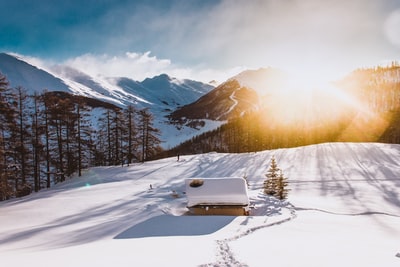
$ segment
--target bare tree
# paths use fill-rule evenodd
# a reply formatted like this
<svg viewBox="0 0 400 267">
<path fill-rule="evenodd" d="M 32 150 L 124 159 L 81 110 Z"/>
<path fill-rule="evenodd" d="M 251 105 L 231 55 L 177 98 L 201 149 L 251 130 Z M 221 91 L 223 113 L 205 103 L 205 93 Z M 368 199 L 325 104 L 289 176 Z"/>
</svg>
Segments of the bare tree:
<svg viewBox="0 0 400 267">
<path fill-rule="evenodd" d="M 143 109 L 138 112 L 139 117 L 138 122 L 139 140 L 141 147 L 142 156 L 141 157 L 141 161 L 143 162 L 149 159 L 160 151 L 159 145 L 162 141 L 158 137 L 160 133 L 159 129 L 155 128 L 153 125 L 153 121 L 154 117 L 149 111 L 148 109 Z"/>
</svg>

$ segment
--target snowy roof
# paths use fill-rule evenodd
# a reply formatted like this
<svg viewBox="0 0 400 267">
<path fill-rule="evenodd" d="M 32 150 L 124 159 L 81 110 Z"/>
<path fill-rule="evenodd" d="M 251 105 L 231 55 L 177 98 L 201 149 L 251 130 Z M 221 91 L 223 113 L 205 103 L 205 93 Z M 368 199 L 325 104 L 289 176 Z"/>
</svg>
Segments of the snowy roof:
<svg viewBox="0 0 400 267">
<path fill-rule="evenodd" d="M 237 177 L 226 177 L 224 178 L 191 178 L 185 180 L 186 190 L 186 194 L 188 201 L 187 207 L 191 207 L 197 205 L 205 205 L 209 204 L 216 205 L 248 205 L 249 201 L 246 182 L 243 178 Z"/>
</svg>

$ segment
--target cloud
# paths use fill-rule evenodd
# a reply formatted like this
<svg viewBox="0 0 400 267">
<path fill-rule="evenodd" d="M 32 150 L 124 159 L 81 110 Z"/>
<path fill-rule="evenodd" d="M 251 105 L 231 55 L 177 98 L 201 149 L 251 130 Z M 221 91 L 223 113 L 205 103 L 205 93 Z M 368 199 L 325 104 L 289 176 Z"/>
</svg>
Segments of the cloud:
<svg viewBox="0 0 400 267">
<path fill-rule="evenodd" d="M 12 55 L 30 64 L 46 71 L 52 72 L 54 66 L 59 65 L 65 65 L 76 69 L 93 77 L 105 77 L 109 78 L 122 77 L 126 77 L 140 82 L 146 78 L 150 78 L 162 74 L 167 74 L 172 77 L 182 79 L 189 79 L 199 81 L 206 83 L 213 81 L 221 83 L 249 68 L 245 66 L 238 66 L 222 69 L 212 68 L 202 65 L 186 67 L 173 64 L 170 59 L 159 59 L 155 56 L 152 56 L 150 50 L 144 53 L 134 52 L 127 52 L 119 56 L 104 54 L 100 55 L 92 54 L 86 54 L 76 57 L 68 59 L 63 62 L 58 62 L 51 60 L 9 52 Z"/>
<path fill-rule="evenodd" d="M 400 48 L 400 9 L 397 9 L 390 13 L 385 22 L 384 27 L 385 32 L 386 36 L 390 42 Z"/>
<path fill-rule="evenodd" d="M 185 67 L 174 64 L 168 59 L 160 59 L 155 56 L 152 56 L 150 50 L 144 53 L 132 52 L 127 52 L 122 55 L 116 56 L 105 54 L 100 55 L 90 54 L 86 54 L 66 60 L 63 64 L 67 65 L 95 77 L 127 77 L 139 81 L 151 77 L 165 73 L 173 77 L 181 79 L 191 79 L 206 82 L 213 80 L 217 80 L 218 82 L 222 82 L 229 78 L 246 69 L 246 67 L 233 67 L 225 69 L 216 69 L 198 66 Z M 41 62 L 37 58 L 34 62 Z"/>
<path fill-rule="evenodd" d="M 105 54 L 100 55 L 86 54 L 74 58 L 68 59 L 63 63 L 67 65 L 82 71 L 93 76 L 116 77 L 128 77 L 137 80 L 141 80 L 145 78 L 160 74 L 169 70 L 173 67 L 170 60 L 166 59 L 159 59 L 155 56 L 150 56 L 151 52 L 149 51 L 144 53 L 126 52 L 124 55 L 116 56 Z"/>
<path fill-rule="evenodd" d="M 362 0 L 254 0 L 250 1 L 236 0 L 196 0 L 188 1 L 180 0 L 130 1 L 126 0 L 106 1 L 87 0 L 83 6 L 76 0 L 55 4 L 49 2 L 39 6 L 25 1 L 6 1 L 4 10 L 19 10 L 0 19 L 0 29 L 4 32 L 0 38 L 0 46 L 7 50 L 49 58 L 53 57 L 62 60 L 87 53 L 112 55 L 122 54 L 126 51 L 151 51 L 159 58 L 171 59 L 176 64 L 187 66 L 207 65 L 219 69 L 245 65 L 254 68 L 293 62 L 319 65 L 329 60 L 338 61 L 334 64 L 346 62 L 355 62 L 359 65 L 389 57 L 398 52 L 398 36 L 396 17 L 393 15 L 387 20 L 385 30 L 383 25 L 390 12 L 400 8 L 399 0 L 366 1 Z M 141 59 L 150 60 L 150 55 Z M 119 56 L 118 60 L 122 60 L 125 56 Z"/>
<path fill-rule="evenodd" d="M 300 0 L 269 1 L 261 0 L 247 1 L 233 0 L 218 1 L 204 8 L 194 9 L 184 5 L 160 11 L 156 9 L 146 9 L 134 14 L 125 21 L 120 40 L 128 46 L 137 47 L 145 46 L 159 56 L 173 59 L 177 64 L 194 65 L 205 65 L 224 69 L 236 66 L 247 66 L 254 68 L 269 66 L 281 67 L 293 64 L 300 68 L 303 64 L 316 68 L 330 64 L 336 67 L 349 69 L 379 62 L 385 50 L 381 24 L 384 19 L 382 14 L 384 3 L 373 1 L 367 3 L 363 0 L 329 0 L 325 1 L 313 0 L 304 1 Z"/>
<path fill-rule="evenodd" d="M 195 40 L 199 50 L 208 43 L 214 43 L 213 51 L 209 51 L 212 55 L 222 54 L 225 62 L 229 64 L 239 63 L 259 65 L 268 63 L 275 64 L 280 61 L 289 62 L 293 60 L 317 60 L 322 57 L 324 59 L 337 56 L 348 56 L 348 52 L 359 53 L 354 47 L 361 45 L 368 45 L 368 41 L 376 37 L 374 31 L 374 11 L 373 6 L 365 5 L 364 1 L 326 1 L 305 1 L 294 0 L 290 1 L 252 1 L 247 4 L 241 4 L 237 1 L 224 1 L 209 17 L 205 19 L 200 34 L 202 40 Z"/>
<path fill-rule="evenodd" d="M 185 1 L 181 0 L 148 2 L 144 1 L 128 1 L 120 0 L 98 6 L 94 4 L 81 12 L 74 20 L 67 20 L 68 27 L 64 30 L 51 31 L 63 40 L 57 45 L 51 43 L 52 38 L 40 43 L 45 49 L 45 54 L 38 54 L 46 57 L 50 50 L 45 44 L 50 44 L 66 63 L 91 75 L 114 76 L 123 76 L 138 80 L 164 73 L 180 78 L 189 78 L 204 81 L 215 79 L 221 82 L 245 68 L 275 67 L 283 69 L 306 70 L 311 73 L 317 69 L 326 69 L 326 76 L 333 72 L 347 72 L 359 67 L 375 65 L 384 60 L 394 60 L 393 56 L 398 54 L 398 26 L 395 11 L 400 5 L 396 0 L 369 1 L 361 0 L 280 0 L 257 0 Z M 91 14 L 93 7 L 97 8 L 96 14 Z M 59 22 L 60 27 L 65 25 Z M 62 17 L 69 18 L 66 14 Z"/>
</svg>

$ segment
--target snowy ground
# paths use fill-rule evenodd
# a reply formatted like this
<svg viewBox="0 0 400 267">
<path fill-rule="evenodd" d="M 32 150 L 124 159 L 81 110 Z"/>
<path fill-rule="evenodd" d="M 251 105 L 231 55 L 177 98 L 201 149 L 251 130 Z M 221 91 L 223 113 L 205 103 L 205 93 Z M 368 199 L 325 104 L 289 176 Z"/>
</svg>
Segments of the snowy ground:
<svg viewBox="0 0 400 267">
<path fill-rule="evenodd" d="M 0 203 L 0 261 L 2 266 L 144 266 L 358 266 L 400 266 L 400 146 L 374 143 L 331 143 L 304 147 L 242 154 L 223 154 L 213 153 L 181 157 L 178 163 L 175 157 L 123 167 L 105 167 L 90 169 L 80 178 L 75 178 L 52 188 L 29 196 Z M 192 177 L 241 177 L 245 175 L 250 179 L 249 191 L 254 208 L 249 217 L 211 216 L 189 216 L 185 207 L 184 179 Z M 261 188 L 272 154 L 276 158 L 278 165 L 289 179 L 291 189 L 288 202 L 283 203 L 262 194 Z M 171 194 L 173 190 L 179 193 L 180 198 L 174 198 Z"/>
</svg>

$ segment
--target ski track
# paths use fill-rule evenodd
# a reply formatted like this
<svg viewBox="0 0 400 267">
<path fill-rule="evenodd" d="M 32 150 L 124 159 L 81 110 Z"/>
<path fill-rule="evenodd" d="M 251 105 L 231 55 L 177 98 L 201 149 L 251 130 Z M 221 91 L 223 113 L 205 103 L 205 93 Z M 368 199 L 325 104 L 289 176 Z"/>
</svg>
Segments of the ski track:
<svg viewBox="0 0 400 267">
<path fill-rule="evenodd" d="M 234 103 L 232 105 L 229 109 L 229 110 L 224 113 L 216 118 L 216 120 L 218 120 L 225 115 L 230 113 L 238 104 L 238 102 L 235 98 L 235 95 L 236 91 L 240 90 L 242 88 L 239 88 L 232 92 L 232 93 L 229 97 Z"/>
<path fill-rule="evenodd" d="M 374 211 L 368 211 L 356 213 L 346 213 L 334 212 L 326 210 L 315 208 L 293 207 L 297 211 L 316 211 L 330 214 L 334 215 L 353 216 L 373 215 L 383 215 L 387 216 L 396 217 L 400 218 L 400 215 L 392 214 L 384 212 Z"/>
<path fill-rule="evenodd" d="M 292 220 L 297 217 L 296 208 L 292 204 L 288 203 L 286 207 L 290 212 L 290 217 L 277 221 L 269 223 L 268 224 L 266 219 L 263 224 L 251 227 L 240 233 L 231 237 L 220 240 L 216 240 L 217 248 L 217 262 L 213 263 L 203 264 L 198 267 L 224 267 L 228 266 L 243 267 L 248 267 L 248 265 L 237 260 L 234 253 L 231 249 L 229 245 L 230 242 L 235 241 L 241 238 L 249 235 L 253 233 L 258 230 L 283 224 Z M 251 218 L 251 216 L 245 219 Z M 258 217 L 257 215 L 253 217 Z"/>
<path fill-rule="evenodd" d="M 217 262 L 200 265 L 199 267 L 223 267 L 227 266 L 244 267 L 248 267 L 248 265 L 237 260 L 234 253 L 230 248 L 229 243 L 251 234 L 258 230 L 283 224 L 292 220 L 297 217 L 297 212 L 302 211 L 316 211 L 330 214 L 334 215 L 351 216 L 376 215 L 382 215 L 396 217 L 400 217 L 399 215 L 392 214 L 383 212 L 371 211 L 362 212 L 358 213 L 342 213 L 319 209 L 315 208 L 311 208 L 297 207 L 289 203 L 285 206 L 291 212 L 289 217 L 275 222 L 269 223 L 265 220 L 263 224 L 254 226 L 249 228 L 238 234 L 231 237 L 220 240 L 216 240 L 217 248 Z M 396 257 L 400 257 L 400 253 L 396 253 Z"/>
</svg>

